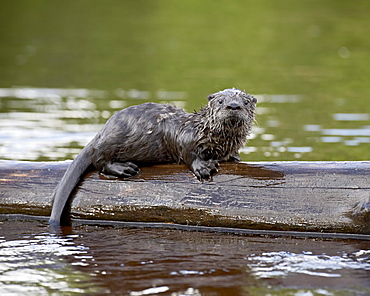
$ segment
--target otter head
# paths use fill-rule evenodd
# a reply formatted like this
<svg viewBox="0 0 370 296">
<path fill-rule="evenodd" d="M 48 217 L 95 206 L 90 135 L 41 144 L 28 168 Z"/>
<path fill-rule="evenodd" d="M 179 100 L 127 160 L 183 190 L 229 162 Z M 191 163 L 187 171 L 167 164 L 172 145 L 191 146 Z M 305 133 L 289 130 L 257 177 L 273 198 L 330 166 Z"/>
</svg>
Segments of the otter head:
<svg viewBox="0 0 370 296">
<path fill-rule="evenodd" d="M 226 89 L 217 93 L 209 95 L 208 100 L 208 108 L 212 116 L 213 125 L 214 123 L 221 128 L 227 128 L 231 129 L 244 126 L 245 128 L 250 129 L 254 120 L 257 99 L 251 95 L 237 89 L 233 88 L 231 89 Z M 224 127 L 219 126 L 220 125 Z"/>
</svg>

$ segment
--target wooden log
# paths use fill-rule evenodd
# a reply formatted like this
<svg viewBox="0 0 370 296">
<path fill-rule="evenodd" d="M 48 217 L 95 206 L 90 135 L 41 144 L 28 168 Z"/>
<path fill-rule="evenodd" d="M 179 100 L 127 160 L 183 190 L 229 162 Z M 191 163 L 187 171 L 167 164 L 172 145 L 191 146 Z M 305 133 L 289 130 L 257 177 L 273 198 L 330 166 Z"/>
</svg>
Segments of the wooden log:
<svg viewBox="0 0 370 296">
<path fill-rule="evenodd" d="M 201 183 L 197 181 L 184 165 L 158 165 L 141 168 L 141 173 L 130 180 L 114 179 L 107 179 L 94 170 L 87 172 L 74 192 L 71 210 L 72 216 L 77 219 L 95 219 L 117 221 L 156 222 L 176 223 L 188 225 L 211 226 L 252 229 L 370 234 L 370 162 L 292 162 L 226 163 L 221 164 L 218 174 L 214 176 L 213 181 Z M 51 194 L 70 162 L 28 162 L 0 161 L 0 214 L 50 215 Z"/>
</svg>

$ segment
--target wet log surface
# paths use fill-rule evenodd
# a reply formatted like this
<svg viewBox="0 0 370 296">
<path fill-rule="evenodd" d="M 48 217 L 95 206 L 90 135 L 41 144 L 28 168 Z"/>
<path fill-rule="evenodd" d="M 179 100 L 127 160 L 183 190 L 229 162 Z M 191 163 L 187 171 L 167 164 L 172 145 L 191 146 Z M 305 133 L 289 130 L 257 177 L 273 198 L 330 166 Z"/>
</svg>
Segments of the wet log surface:
<svg viewBox="0 0 370 296">
<path fill-rule="evenodd" d="M 141 168 L 141 174 L 129 180 L 115 179 L 107 179 L 94 170 L 87 172 L 74 192 L 71 209 L 72 216 L 77 219 L 93 219 L 117 221 L 156 222 L 175 223 L 189 225 L 230 227 L 234 228 L 294 231 L 332 232 L 370 234 L 370 162 L 262 162 L 260 163 L 227 163 L 221 164 L 218 175 L 214 176 L 213 181 L 201 183 L 197 181 L 184 165 L 159 165 Z M 51 194 L 70 162 L 28 162 L 0 161 L 0 214 L 50 215 Z"/>
</svg>

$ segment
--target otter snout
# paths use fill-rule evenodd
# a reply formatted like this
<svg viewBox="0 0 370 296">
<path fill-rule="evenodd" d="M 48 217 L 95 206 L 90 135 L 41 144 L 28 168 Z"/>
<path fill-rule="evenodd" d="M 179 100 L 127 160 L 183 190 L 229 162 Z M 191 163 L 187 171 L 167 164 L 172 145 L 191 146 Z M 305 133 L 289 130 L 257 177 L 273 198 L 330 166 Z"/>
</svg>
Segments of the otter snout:
<svg viewBox="0 0 370 296">
<path fill-rule="evenodd" d="M 227 102 L 226 109 L 231 110 L 239 110 L 241 109 L 241 105 L 237 102 L 236 101 L 232 101 L 228 103 Z"/>
</svg>

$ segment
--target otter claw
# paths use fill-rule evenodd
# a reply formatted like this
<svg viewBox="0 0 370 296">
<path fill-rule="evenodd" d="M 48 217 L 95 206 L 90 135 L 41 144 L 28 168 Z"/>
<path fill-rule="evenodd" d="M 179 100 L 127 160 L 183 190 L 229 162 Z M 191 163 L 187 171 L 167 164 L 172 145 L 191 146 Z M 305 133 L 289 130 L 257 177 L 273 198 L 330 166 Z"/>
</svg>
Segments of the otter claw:
<svg viewBox="0 0 370 296">
<path fill-rule="evenodd" d="M 213 180 L 212 175 L 216 173 L 217 173 L 218 162 L 213 160 L 203 161 L 204 160 L 199 160 L 193 163 L 193 171 L 195 175 L 199 181 L 204 182 L 204 180 L 211 181 Z"/>
</svg>

